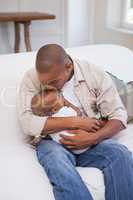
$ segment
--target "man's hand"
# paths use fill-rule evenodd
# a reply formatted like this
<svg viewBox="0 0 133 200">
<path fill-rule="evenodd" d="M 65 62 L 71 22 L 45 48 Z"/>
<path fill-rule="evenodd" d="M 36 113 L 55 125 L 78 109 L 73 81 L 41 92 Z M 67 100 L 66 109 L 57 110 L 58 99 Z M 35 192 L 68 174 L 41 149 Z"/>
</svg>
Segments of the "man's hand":
<svg viewBox="0 0 133 200">
<path fill-rule="evenodd" d="M 65 136 L 60 134 L 60 136 L 63 138 L 60 141 L 60 143 L 66 146 L 67 148 L 72 149 L 83 149 L 87 147 L 92 146 L 102 141 L 111 137 L 123 129 L 124 127 L 121 121 L 113 119 L 108 121 L 103 122 L 103 127 L 96 132 L 95 133 L 91 132 L 89 132 L 82 130 L 73 130 L 68 132 L 74 134 L 71 136 Z"/>
<path fill-rule="evenodd" d="M 79 117 L 81 118 L 77 118 L 77 125 L 78 127 L 77 128 L 85 130 L 91 132 L 95 132 L 99 130 L 99 129 L 103 127 L 103 122 L 100 120 L 94 119 L 96 118 L 84 117 Z"/>
<path fill-rule="evenodd" d="M 63 138 L 60 141 L 60 143 L 64 145 L 69 149 L 83 149 L 93 145 L 96 145 L 97 143 L 97 135 L 94 133 L 89 132 L 82 130 L 73 130 L 71 131 L 67 131 L 71 134 L 73 135 L 71 136 L 66 136 L 61 134 L 59 135 Z"/>
<path fill-rule="evenodd" d="M 51 134 L 59 131 L 66 130 L 70 130 L 81 129 L 85 130 L 89 132 L 95 132 L 101 129 L 105 124 L 106 123 L 101 120 L 98 120 L 94 118 L 86 117 L 49 117 L 46 122 L 43 129 L 43 135 Z"/>
</svg>

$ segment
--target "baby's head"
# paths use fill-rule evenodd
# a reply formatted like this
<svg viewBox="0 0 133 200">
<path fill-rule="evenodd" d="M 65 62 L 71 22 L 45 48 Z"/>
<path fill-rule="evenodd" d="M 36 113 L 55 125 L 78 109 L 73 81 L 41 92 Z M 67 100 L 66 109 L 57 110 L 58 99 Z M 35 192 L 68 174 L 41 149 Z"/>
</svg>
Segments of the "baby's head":
<svg viewBox="0 0 133 200">
<path fill-rule="evenodd" d="M 31 105 L 31 107 L 33 114 L 40 116 L 50 116 L 60 110 L 64 105 L 64 99 L 63 97 L 56 88 L 52 87 L 49 87 L 44 90 L 40 92 L 32 98 Z"/>
</svg>

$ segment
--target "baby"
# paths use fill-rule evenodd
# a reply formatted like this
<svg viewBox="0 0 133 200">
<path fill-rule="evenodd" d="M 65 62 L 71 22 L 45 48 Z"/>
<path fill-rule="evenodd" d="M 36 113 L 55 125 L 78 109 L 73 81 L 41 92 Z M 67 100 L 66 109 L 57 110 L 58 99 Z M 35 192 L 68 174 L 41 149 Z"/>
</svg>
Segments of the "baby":
<svg viewBox="0 0 133 200">
<path fill-rule="evenodd" d="M 43 91 L 33 97 L 31 103 L 31 108 L 34 115 L 40 116 L 44 116 L 61 117 L 80 116 L 81 116 L 81 113 L 79 109 L 64 98 L 62 94 L 55 88 L 51 87 L 50 87 L 48 88 L 47 88 Z M 60 138 L 61 140 L 60 134 L 68 135 L 70 136 L 74 136 L 66 131 L 61 131 L 59 132 L 50 134 L 51 138 L 55 141 L 59 143 L 60 143 Z M 42 137 L 41 136 L 39 137 L 33 137 L 31 142 L 34 146 L 41 141 Z M 73 150 L 73 153 L 79 154 L 87 150 L 89 147 L 88 148 L 80 150 Z"/>
</svg>

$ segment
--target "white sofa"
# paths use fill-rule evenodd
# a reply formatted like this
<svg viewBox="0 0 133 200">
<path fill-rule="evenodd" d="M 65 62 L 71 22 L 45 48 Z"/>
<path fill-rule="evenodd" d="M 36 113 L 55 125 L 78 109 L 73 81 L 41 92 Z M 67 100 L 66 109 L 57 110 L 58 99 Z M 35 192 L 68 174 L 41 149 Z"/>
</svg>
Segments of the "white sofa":
<svg viewBox="0 0 133 200">
<path fill-rule="evenodd" d="M 25 137 L 21 129 L 17 120 L 16 107 L 16 96 L 17 90 L 19 86 L 20 81 L 24 74 L 27 70 L 35 65 L 35 60 L 36 52 L 31 53 L 25 53 L 5 55 L 0 55 L 0 200 L 55 200 L 52 192 L 52 188 L 46 175 L 43 169 L 40 165 L 37 160 L 36 153 L 29 145 L 25 143 Z M 109 70 L 120 77 L 126 81 L 133 79 L 133 73 L 131 73 L 132 68 L 133 64 L 133 55 L 131 51 L 123 47 L 112 45 L 93 45 L 89 46 L 74 48 L 67 50 L 72 56 L 81 58 L 86 59 L 103 67 L 104 70 Z M 100 170 L 93 168 L 77 168 L 82 177 L 90 190 L 95 200 L 104 200 L 104 192 L 105 190 L 104 185 L 103 176 Z M 133 152 L 133 126 L 131 123 L 126 131 L 126 135 L 123 131 L 117 138 L 120 142 L 125 144 Z M 129 74 L 127 69 L 131 69 L 130 70 Z"/>
</svg>

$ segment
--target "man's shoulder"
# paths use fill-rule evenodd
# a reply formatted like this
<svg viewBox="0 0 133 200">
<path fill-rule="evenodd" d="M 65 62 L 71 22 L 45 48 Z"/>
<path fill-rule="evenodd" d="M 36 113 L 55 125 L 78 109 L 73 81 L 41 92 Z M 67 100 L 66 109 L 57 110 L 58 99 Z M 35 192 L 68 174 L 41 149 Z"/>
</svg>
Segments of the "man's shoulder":
<svg viewBox="0 0 133 200">
<path fill-rule="evenodd" d="M 39 79 L 38 78 L 37 73 L 35 68 L 30 68 L 30 69 L 26 71 L 22 80 L 21 84 L 23 85 L 32 86 L 36 88 L 38 88 L 40 85 Z"/>
<path fill-rule="evenodd" d="M 30 68 L 30 69 L 26 71 L 24 76 L 28 78 L 36 77 L 37 75 L 36 69 L 34 68 Z"/>
<path fill-rule="evenodd" d="M 97 78 L 98 76 L 98 80 L 101 76 L 101 79 L 104 75 L 105 77 L 106 72 L 104 71 L 102 66 L 98 65 L 94 64 L 96 63 L 88 62 L 90 61 L 83 59 L 85 60 L 81 59 L 74 59 L 75 68 L 81 69 L 80 70 L 83 75 L 83 76 L 92 77 L 92 78 L 96 77 Z"/>
</svg>

